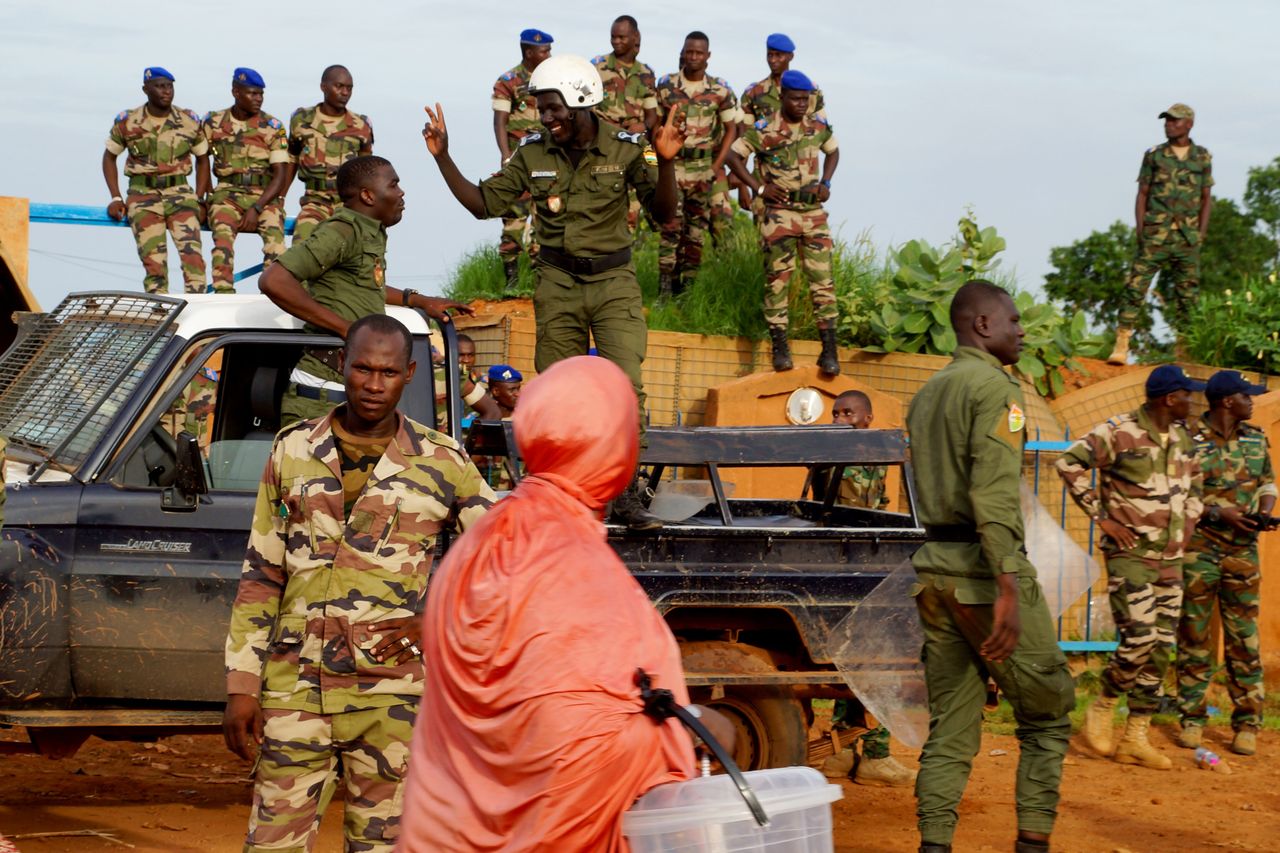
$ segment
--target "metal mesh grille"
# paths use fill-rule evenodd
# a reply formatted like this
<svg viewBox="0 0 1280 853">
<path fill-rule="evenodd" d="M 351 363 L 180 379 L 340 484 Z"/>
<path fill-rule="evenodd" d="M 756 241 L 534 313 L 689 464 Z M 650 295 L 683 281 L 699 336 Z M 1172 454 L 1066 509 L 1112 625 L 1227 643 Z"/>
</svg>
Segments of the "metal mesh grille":
<svg viewBox="0 0 1280 853">
<path fill-rule="evenodd" d="M 169 297 L 110 292 L 70 295 L 54 311 L 38 316 L 35 322 L 0 359 L 0 433 L 64 467 L 75 469 L 85 458 L 170 338 L 169 325 L 185 303 Z"/>
</svg>

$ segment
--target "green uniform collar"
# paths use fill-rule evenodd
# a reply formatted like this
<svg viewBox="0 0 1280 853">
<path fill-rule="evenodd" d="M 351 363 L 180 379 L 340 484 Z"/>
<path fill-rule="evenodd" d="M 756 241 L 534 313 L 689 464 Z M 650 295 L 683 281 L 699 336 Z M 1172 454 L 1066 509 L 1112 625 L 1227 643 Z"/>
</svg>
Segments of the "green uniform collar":
<svg viewBox="0 0 1280 853">
<path fill-rule="evenodd" d="M 343 206 L 336 211 L 331 218 L 347 221 L 361 229 L 370 229 L 386 233 L 386 227 L 378 220 L 347 207 Z"/>
<path fill-rule="evenodd" d="M 989 353 L 974 347 L 964 346 L 958 346 L 953 354 L 953 360 L 968 359 L 975 359 L 987 363 L 1004 373 L 1003 366 L 997 357 Z"/>
<path fill-rule="evenodd" d="M 605 122 L 597 116 L 592 115 L 592 119 L 595 123 L 596 127 L 596 133 L 590 145 L 587 150 L 593 151 L 600 154 L 604 154 L 601 144 L 601 139 L 605 132 L 604 126 Z M 555 141 L 553 136 L 548 130 L 544 137 L 546 144 L 546 148 L 550 151 L 564 152 L 566 148 Z"/>
</svg>

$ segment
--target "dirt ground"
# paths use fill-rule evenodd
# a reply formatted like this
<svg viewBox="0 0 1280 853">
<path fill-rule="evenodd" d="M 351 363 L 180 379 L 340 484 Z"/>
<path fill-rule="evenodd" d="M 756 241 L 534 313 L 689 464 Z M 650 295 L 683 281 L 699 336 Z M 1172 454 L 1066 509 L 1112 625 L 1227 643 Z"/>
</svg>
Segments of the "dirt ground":
<svg viewBox="0 0 1280 853">
<path fill-rule="evenodd" d="M 245 766 L 226 752 L 218 736 L 176 737 L 157 745 L 115 744 L 92 740 L 74 757 L 58 761 L 22 755 L 0 757 L 0 832 L 25 853 L 120 851 L 233 853 L 240 850 L 251 794 Z M 1189 752 L 1175 747 L 1167 728 L 1154 737 L 1176 761 L 1174 771 L 1162 773 L 1121 766 L 1072 751 L 1065 767 L 1062 806 L 1053 848 L 1060 853 L 1174 853 L 1217 850 L 1280 851 L 1280 732 L 1263 731 L 1258 758 L 1228 757 L 1231 776 L 1195 768 Z M 1013 780 L 1018 747 L 1013 736 L 987 735 L 962 809 L 956 851 L 1008 851 L 1014 835 Z M 913 794 L 910 790 L 867 788 L 844 782 L 844 798 L 834 805 L 836 853 L 889 853 L 916 850 Z M 318 853 L 341 850 L 340 814 L 335 808 L 324 820 Z M 121 844 L 96 836 L 37 836 L 33 834 L 86 830 L 107 832 Z M 1228 732 L 1210 729 L 1209 745 L 1225 756 Z M 907 751 L 895 744 L 895 752 L 908 765 Z"/>
</svg>

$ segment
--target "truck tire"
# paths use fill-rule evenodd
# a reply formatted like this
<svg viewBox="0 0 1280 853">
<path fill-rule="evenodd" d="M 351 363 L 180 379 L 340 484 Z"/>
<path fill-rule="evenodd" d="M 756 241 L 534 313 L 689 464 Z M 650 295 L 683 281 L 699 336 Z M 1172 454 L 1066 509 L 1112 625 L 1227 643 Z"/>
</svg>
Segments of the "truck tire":
<svg viewBox="0 0 1280 853">
<path fill-rule="evenodd" d="M 735 727 L 735 741 L 731 754 L 742 771 L 801 765 L 806 764 L 808 727 L 805 707 L 790 687 L 783 685 L 726 685 L 720 698 L 712 699 L 712 688 L 705 686 L 690 688 L 691 700 L 723 713 Z M 756 673 L 775 673 L 777 669 L 766 650 L 742 644 L 717 641 L 700 641 L 682 644 L 682 660 L 685 671 L 690 673 L 736 675 Z"/>
</svg>

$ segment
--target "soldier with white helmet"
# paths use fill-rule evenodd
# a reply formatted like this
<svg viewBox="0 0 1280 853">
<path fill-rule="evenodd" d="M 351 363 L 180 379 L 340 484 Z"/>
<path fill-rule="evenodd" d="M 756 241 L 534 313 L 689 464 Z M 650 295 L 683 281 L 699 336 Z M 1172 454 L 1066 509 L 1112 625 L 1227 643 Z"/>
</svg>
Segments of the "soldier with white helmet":
<svg viewBox="0 0 1280 853">
<path fill-rule="evenodd" d="M 476 185 L 465 178 L 449 155 L 447 131 L 441 107 L 429 108 L 423 137 L 453 195 L 477 218 L 501 217 L 523 193 L 530 193 L 535 210 L 538 281 L 534 300 L 537 323 L 535 366 L 540 373 L 559 360 L 587 353 L 592 340 L 599 354 L 626 371 L 639 397 L 642 426 L 644 401 L 640 367 L 646 351 L 647 329 L 631 251 L 633 238 L 628 227 L 628 189 L 632 189 L 658 222 L 675 214 L 676 191 L 672 161 L 683 141 L 683 134 L 669 122 L 655 130 L 653 149 L 648 149 L 643 133 L 631 133 L 598 117 L 592 109 L 603 100 L 603 86 L 595 67 L 583 57 L 558 55 L 541 62 L 530 77 L 529 90 L 535 96 L 544 132 L 527 135 L 502 171 Z M 636 529 L 652 529 L 661 523 L 647 514 L 634 483 L 614 504 L 614 516 Z"/>
</svg>

